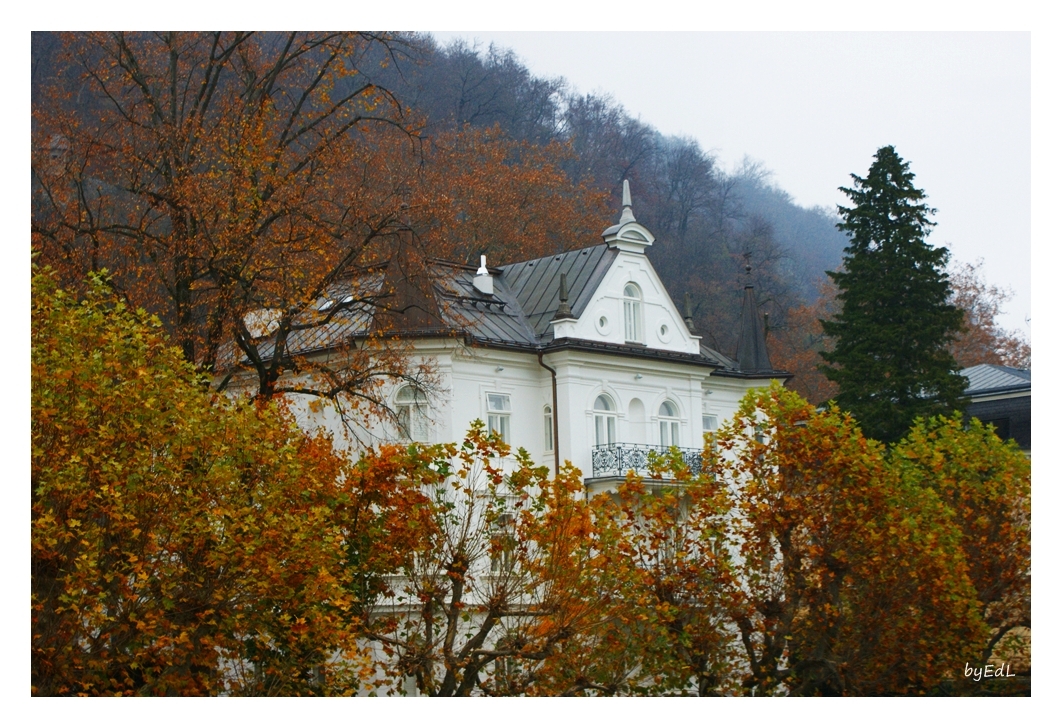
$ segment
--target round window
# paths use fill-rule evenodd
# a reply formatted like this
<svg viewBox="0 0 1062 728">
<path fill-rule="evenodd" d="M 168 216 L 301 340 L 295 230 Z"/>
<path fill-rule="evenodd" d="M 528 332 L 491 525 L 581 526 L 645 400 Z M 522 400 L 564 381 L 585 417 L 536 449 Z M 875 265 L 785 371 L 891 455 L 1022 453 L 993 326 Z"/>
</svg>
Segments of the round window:
<svg viewBox="0 0 1062 728">
<path fill-rule="evenodd" d="M 667 323 L 658 322 L 657 335 L 658 340 L 663 343 L 669 343 L 673 334 L 670 327 Z"/>
<path fill-rule="evenodd" d="M 598 333 L 603 336 L 608 336 L 611 332 L 611 322 L 609 316 L 603 311 L 599 309 L 597 313 L 597 318 L 592 320 Z"/>
</svg>

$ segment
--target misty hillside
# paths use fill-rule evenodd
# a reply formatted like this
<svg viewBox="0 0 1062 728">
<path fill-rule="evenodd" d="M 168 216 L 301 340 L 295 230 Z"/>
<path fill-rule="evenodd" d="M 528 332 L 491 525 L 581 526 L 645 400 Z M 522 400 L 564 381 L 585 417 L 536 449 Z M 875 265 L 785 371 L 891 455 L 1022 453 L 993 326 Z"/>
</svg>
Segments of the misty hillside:
<svg viewBox="0 0 1062 728">
<path fill-rule="evenodd" d="M 540 78 L 531 73 L 509 49 L 475 48 L 459 41 L 442 47 L 430 35 L 401 35 L 398 43 L 370 44 L 367 56 L 350 60 L 359 72 L 349 83 L 372 81 L 388 91 L 406 111 L 406 119 L 425 139 L 462 129 L 495 129 L 508 138 L 542 148 L 567 176 L 573 187 L 557 193 L 575 195 L 576 186 L 602 191 L 610 197 L 609 211 L 618 212 L 622 179 L 630 179 L 636 217 L 658 237 L 648 254 L 678 304 L 688 292 L 693 300 L 695 324 L 706 343 L 726 353 L 734 354 L 742 288 L 751 277 L 773 330 L 785 329 L 788 311 L 816 300 L 824 271 L 838 266 L 846 239 L 836 228 L 832 211 L 799 207 L 786 192 L 771 184 L 770 161 L 745 163 L 739 169 L 725 170 L 692 138 L 665 136 L 606 95 L 576 93 L 563 78 Z M 42 78 L 66 72 L 56 65 L 57 40 L 53 33 L 33 33 L 31 83 L 35 100 Z M 562 241 L 563 247 L 582 247 L 597 241 L 583 233 Z M 471 260 L 479 255 L 473 246 L 455 247 Z M 263 33 L 263 43 L 279 41 L 280 35 Z M 504 255 L 518 255 L 519 245 Z M 603 219 L 601 229 L 614 221 Z"/>
<path fill-rule="evenodd" d="M 769 163 L 747 162 L 737 170 L 723 170 L 695 139 L 665 136 L 609 97 L 595 94 L 576 95 L 564 79 L 533 76 L 511 50 L 496 47 L 476 48 L 459 41 L 443 47 L 428 35 L 408 36 L 408 44 L 393 54 L 372 79 L 391 90 L 421 118 L 425 135 L 468 126 L 485 128 L 497 125 L 510 137 L 539 144 L 558 141 L 570 146 L 572 156 L 560 163 L 573 182 L 586 182 L 612 195 L 611 209 L 618 210 L 622 179 L 630 178 L 635 214 L 658 238 L 648 254 L 677 301 L 687 291 L 693 296 L 699 329 L 713 345 L 730 352 L 737 344 L 733 338 L 747 262 L 773 326 L 784 326 L 788 309 L 815 300 L 824 271 L 839 266 L 846 237 L 836 229 L 833 211 L 798 207 L 787 193 L 772 184 Z"/>
</svg>

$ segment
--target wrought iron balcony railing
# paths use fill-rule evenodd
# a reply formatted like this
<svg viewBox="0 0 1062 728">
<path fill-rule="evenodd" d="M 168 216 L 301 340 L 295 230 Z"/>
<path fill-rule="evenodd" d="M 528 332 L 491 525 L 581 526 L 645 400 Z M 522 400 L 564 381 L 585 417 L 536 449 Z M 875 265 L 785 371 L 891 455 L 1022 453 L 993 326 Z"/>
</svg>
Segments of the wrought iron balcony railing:
<svg viewBox="0 0 1062 728">
<path fill-rule="evenodd" d="M 639 475 L 649 474 L 649 463 L 650 453 L 665 454 L 669 449 L 658 446 L 623 443 L 592 447 L 592 469 L 593 477 L 606 477 L 611 476 L 622 477 L 632 470 Z M 690 448 L 677 448 L 684 462 L 694 474 L 700 472 L 702 467 L 702 450 Z"/>
</svg>

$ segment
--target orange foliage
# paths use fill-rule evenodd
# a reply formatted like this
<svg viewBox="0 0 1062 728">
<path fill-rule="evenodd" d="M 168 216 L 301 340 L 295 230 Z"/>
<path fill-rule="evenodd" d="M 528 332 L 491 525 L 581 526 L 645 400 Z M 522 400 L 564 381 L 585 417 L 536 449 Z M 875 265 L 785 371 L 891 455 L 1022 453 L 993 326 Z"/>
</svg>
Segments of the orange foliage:
<svg viewBox="0 0 1062 728">
<path fill-rule="evenodd" d="M 395 321 L 372 315 L 387 307 L 391 291 L 374 281 L 379 268 L 400 252 L 415 264 L 433 256 L 468 258 L 485 251 L 501 260 L 554 253 L 604 224 L 603 196 L 571 183 L 557 165 L 565 150 L 512 142 L 496 131 L 467 130 L 434 140 L 419 139 L 414 121 L 391 94 L 365 79 L 357 65 L 372 50 L 401 42 L 390 36 L 349 33 L 248 34 L 244 33 L 64 33 L 59 75 L 45 84 L 34 110 L 33 242 L 42 262 L 57 270 L 64 286 L 78 289 L 88 273 L 108 269 L 112 286 L 132 304 L 159 316 L 190 362 L 218 376 L 218 386 L 234 385 L 266 397 L 293 392 L 331 399 L 345 416 L 387 415 L 380 388 L 397 377 L 431 389 L 431 368 L 414 367 L 394 335 Z M 342 351 L 330 361 L 305 353 L 322 345 Z"/>
<path fill-rule="evenodd" d="M 821 285 L 819 298 L 813 303 L 799 306 L 788 311 L 784 326 L 770 331 L 768 342 L 773 363 L 779 369 L 793 373 L 794 377 L 787 382 L 788 386 L 810 402 L 823 403 L 833 398 L 838 392 L 837 384 L 827 380 L 820 368 L 822 361 L 820 352 L 829 344 L 822 330 L 821 321 L 831 318 L 835 311 L 836 286 L 828 281 Z"/>
<path fill-rule="evenodd" d="M 794 393 L 775 387 L 746 397 L 732 423 L 719 432 L 717 442 L 725 457 L 714 458 L 712 475 L 735 488 L 737 515 L 731 522 L 730 542 L 738 555 L 735 568 L 741 609 L 734 614 L 747 661 L 745 687 L 758 693 L 872 695 L 904 693 L 923 694 L 957 678 L 965 662 L 976 660 L 986 633 L 961 553 L 959 532 L 933 490 L 900 479 L 888 465 L 882 445 L 864 438 L 851 419 L 834 409 L 821 413 Z"/>
<path fill-rule="evenodd" d="M 407 679 L 414 681 L 421 694 L 436 696 L 481 694 L 500 695 L 534 692 L 541 664 L 599 618 L 608 603 L 611 591 L 601 588 L 600 557 L 585 502 L 576 498 L 582 487 L 578 473 L 569 469 L 552 481 L 546 468 L 533 468 L 523 453 L 516 457 L 516 470 L 505 477 L 496 464 L 508 455 L 508 448 L 494 437 L 485 437 L 478 423 L 461 446 L 412 446 L 406 451 L 390 448 L 368 452 L 359 468 L 366 476 L 383 475 L 384 481 L 421 493 L 422 500 L 396 532 L 418 546 L 392 565 L 383 590 L 366 611 L 367 638 L 379 645 L 378 671 L 384 675 L 376 687 L 386 693 L 405 692 Z"/>
<path fill-rule="evenodd" d="M 324 438 L 307 436 L 276 406 L 237 405 L 213 399 L 157 325 L 141 311 L 134 313 L 95 282 L 81 305 L 45 276 L 34 276 L 32 362 L 32 687 L 35 695 L 345 694 L 357 688 L 364 663 L 355 644 L 358 624 L 344 544 L 351 534 L 332 508 L 346 497 L 340 486 L 347 463 Z"/>
</svg>

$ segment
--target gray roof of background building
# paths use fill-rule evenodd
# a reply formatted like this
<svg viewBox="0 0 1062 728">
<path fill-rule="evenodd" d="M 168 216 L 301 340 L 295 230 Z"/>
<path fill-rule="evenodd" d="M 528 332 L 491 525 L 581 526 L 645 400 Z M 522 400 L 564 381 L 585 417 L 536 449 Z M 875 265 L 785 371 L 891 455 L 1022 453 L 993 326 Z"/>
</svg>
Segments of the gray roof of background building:
<svg viewBox="0 0 1062 728">
<path fill-rule="evenodd" d="M 981 364 L 961 370 L 960 374 L 968 378 L 969 385 L 964 394 L 970 396 L 1026 390 L 1031 390 L 1031 371 L 993 364 Z"/>
</svg>

